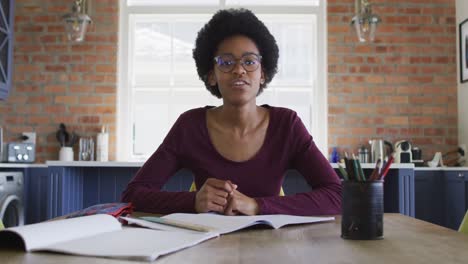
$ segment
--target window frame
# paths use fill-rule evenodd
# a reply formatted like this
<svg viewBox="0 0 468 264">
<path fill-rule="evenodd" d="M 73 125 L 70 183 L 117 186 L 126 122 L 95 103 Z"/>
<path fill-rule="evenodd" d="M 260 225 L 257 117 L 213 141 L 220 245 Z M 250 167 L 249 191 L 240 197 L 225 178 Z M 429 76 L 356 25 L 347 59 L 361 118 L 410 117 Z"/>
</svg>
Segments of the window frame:
<svg viewBox="0 0 468 264">
<path fill-rule="evenodd" d="M 118 55 L 117 110 L 116 160 L 124 161 L 142 161 L 131 154 L 132 144 L 131 139 L 133 126 L 129 125 L 131 120 L 130 112 L 131 102 L 131 80 L 132 72 L 130 72 L 131 60 L 129 60 L 129 50 L 133 48 L 129 40 L 130 18 L 131 14 L 204 14 L 208 13 L 213 14 L 220 9 L 239 6 L 226 6 L 224 0 L 219 0 L 219 5 L 211 6 L 127 6 L 127 0 L 119 0 L 119 22 Z M 327 157 L 328 155 L 328 100 L 327 77 L 327 33 L 326 0 L 320 0 L 320 6 L 248 6 L 247 8 L 257 14 L 315 14 L 317 17 L 317 73 L 315 88 L 312 92 L 310 113 L 311 117 L 310 131 L 320 151 Z"/>
</svg>

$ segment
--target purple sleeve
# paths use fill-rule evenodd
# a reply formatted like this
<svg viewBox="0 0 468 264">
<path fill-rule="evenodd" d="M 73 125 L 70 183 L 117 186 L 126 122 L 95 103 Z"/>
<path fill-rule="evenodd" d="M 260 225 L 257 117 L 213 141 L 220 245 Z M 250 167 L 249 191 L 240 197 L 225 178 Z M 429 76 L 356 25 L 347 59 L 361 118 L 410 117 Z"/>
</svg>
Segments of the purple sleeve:
<svg viewBox="0 0 468 264">
<path fill-rule="evenodd" d="M 125 190 L 122 195 L 122 202 L 132 202 L 137 211 L 165 214 L 177 212 L 195 212 L 194 206 L 196 193 L 187 191 L 179 192 L 171 192 L 161 191 L 161 189 L 168 179 L 178 171 L 182 166 L 180 160 L 179 149 L 184 123 L 180 117 L 173 126 L 163 142 L 155 152 L 138 171 Z"/>
<path fill-rule="evenodd" d="M 256 198 L 260 210 L 259 214 L 280 214 L 303 215 L 330 215 L 341 214 L 341 181 L 330 164 L 317 147 L 313 141 L 312 138 L 297 115 L 294 115 L 291 128 L 291 133 L 287 140 L 288 144 L 291 144 L 292 168 L 297 169 L 305 178 L 308 183 L 312 188 L 312 192 L 300 193 L 288 196 L 280 196 Z"/>
</svg>

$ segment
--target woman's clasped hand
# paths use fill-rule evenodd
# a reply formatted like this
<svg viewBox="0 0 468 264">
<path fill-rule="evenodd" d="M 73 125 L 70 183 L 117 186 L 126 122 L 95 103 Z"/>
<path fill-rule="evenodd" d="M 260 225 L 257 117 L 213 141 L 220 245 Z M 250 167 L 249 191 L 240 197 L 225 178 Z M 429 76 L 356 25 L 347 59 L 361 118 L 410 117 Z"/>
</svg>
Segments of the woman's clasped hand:
<svg viewBox="0 0 468 264">
<path fill-rule="evenodd" d="M 198 213 L 215 212 L 227 215 L 254 215 L 258 213 L 258 205 L 255 199 L 248 197 L 237 190 L 237 185 L 228 180 L 221 180 L 209 177 L 197 193 L 195 201 L 195 209 Z"/>
</svg>

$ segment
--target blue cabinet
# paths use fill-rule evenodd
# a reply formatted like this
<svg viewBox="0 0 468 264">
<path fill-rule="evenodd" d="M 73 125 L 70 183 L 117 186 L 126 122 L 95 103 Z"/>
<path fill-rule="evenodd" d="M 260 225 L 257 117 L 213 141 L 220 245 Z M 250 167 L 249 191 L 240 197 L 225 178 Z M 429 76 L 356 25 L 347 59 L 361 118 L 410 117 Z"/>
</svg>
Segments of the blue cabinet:
<svg viewBox="0 0 468 264">
<path fill-rule="evenodd" d="M 465 171 L 446 171 L 443 176 L 445 184 L 445 226 L 453 229 L 457 230 L 465 214 L 467 207 L 466 208 L 465 187 Z"/>
<path fill-rule="evenodd" d="M 44 216 L 48 219 L 64 215 L 96 204 L 114 202 L 119 202 L 123 190 L 138 170 L 138 167 L 75 167 L 49 166 L 46 177 L 35 178 L 36 183 L 31 187 L 31 198 L 37 197 L 39 202 L 33 203 L 35 208 L 40 207 L 34 219 L 43 220 Z M 386 179 L 384 190 L 385 212 L 400 213 L 414 217 L 414 174 L 412 169 L 391 169 Z M 283 188 L 286 194 L 292 194 L 306 192 L 311 189 L 300 173 L 294 170 L 289 170 L 283 183 Z M 189 190 L 194 177 L 189 170 L 182 170 L 175 174 L 163 187 L 165 191 L 178 191 Z"/>
<path fill-rule="evenodd" d="M 5 0 L 0 2 L 0 100 L 5 100 L 8 96 L 10 88 L 12 83 L 13 51 L 14 15 L 14 0 Z"/>
<path fill-rule="evenodd" d="M 24 171 L 25 186 L 24 193 L 24 197 L 25 223 L 28 224 L 40 222 L 48 219 L 47 211 L 48 209 L 47 205 L 48 197 L 48 168 L 44 167 L 39 168 L 26 168 Z"/>
<path fill-rule="evenodd" d="M 444 194 L 445 192 L 441 187 L 443 182 L 441 176 L 444 173 L 441 171 L 415 171 L 415 217 L 419 219 L 443 226 L 445 223 L 444 214 L 442 210 L 445 204 Z"/>
<path fill-rule="evenodd" d="M 416 218 L 457 230 L 468 207 L 468 197 L 467 193 L 468 189 L 467 185 L 468 179 L 467 175 L 468 171 L 459 170 L 435 170 L 431 171 L 425 170 L 415 172 L 416 200 Z"/>
</svg>

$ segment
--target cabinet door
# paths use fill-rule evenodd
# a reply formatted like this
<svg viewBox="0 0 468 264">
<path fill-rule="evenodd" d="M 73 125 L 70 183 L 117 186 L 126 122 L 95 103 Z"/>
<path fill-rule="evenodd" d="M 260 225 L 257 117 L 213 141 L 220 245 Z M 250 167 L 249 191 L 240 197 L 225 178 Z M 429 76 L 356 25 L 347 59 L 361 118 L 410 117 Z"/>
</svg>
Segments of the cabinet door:
<svg viewBox="0 0 468 264">
<path fill-rule="evenodd" d="M 415 217 L 419 219 L 440 225 L 444 225 L 445 220 L 442 216 L 445 214 L 442 211 L 444 201 L 443 196 L 443 191 L 440 187 L 440 178 L 443 174 L 442 171 L 415 171 Z"/>
<path fill-rule="evenodd" d="M 28 224 L 37 223 L 42 221 L 47 220 L 48 200 L 47 201 L 49 191 L 48 186 L 48 168 L 45 167 L 41 168 L 27 168 L 25 175 L 25 188 L 24 192 L 25 208 L 25 223 Z"/>
<path fill-rule="evenodd" d="M 5 0 L 0 2 L 0 100 L 3 100 L 7 98 L 11 86 L 12 80 L 12 65 L 13 53 L 13 35 L 14 29 L 13 25 L 14 17 L 14 0 Z"/>
<path fill-rule="evenodd" d="M 466 211 L 465 196 L 465 180 L 464 180 L 466 172 L 464 171 L 445 171 L 444 175 L 446 199 L 445 203 L 446 221 L 446 227 L 457 230 L 461 222 Z"/>
</svg>

